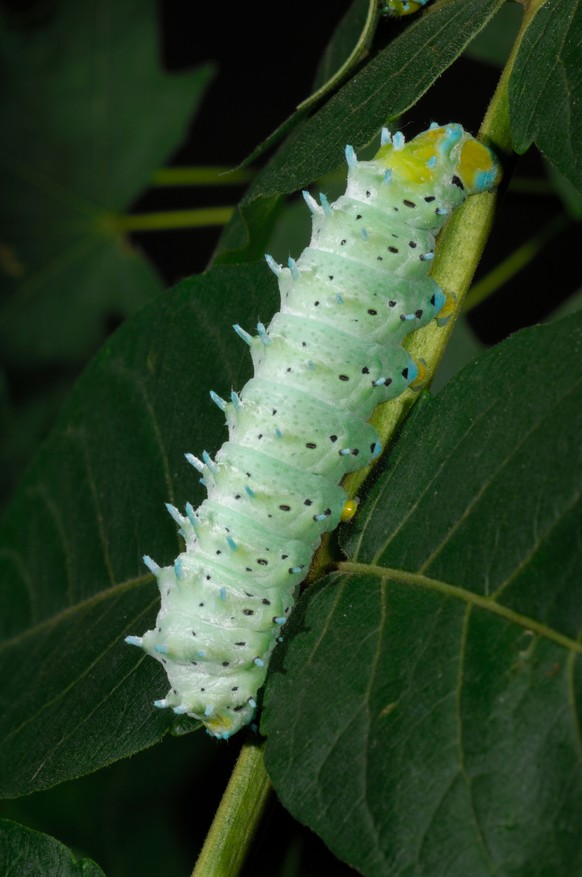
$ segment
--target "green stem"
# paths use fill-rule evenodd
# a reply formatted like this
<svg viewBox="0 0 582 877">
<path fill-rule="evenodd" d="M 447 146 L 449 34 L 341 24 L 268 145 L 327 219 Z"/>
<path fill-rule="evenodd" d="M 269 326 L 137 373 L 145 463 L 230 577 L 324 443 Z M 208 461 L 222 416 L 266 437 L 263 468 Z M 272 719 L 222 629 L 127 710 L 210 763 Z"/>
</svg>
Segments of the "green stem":
<svg viewBox="0 0 582 877">
<path fill-rule="evenodd" d="M 252 180 L 254 175 L 251 170 L 244 168 L 231 169 L 227 167 L 217 166 L 197 166 L 193 167 L 175 167 L 163 168 L 154 173 L 151 181 L 154 186 L 207 186 L 244 184 Z"/>
<path fill-rule="evenodd" d="M 550 241 L 570 225 L 570 220 L 563 213 L 552 219 L 542 230 L 533 236 L 497 265 L 477 283 L 472 286 L 464 302 L 463 310 L 466 314 L 485 300 L 529 264 Z"/>
<path fill-rule="evenodd" d="M 271 788 L 264 766 L 261 745 L 251 744 L 244 744 L 208 834 L 201 854 L 192 873 L 192 877 L 234 877 L 239 873 L 266 806 Z"/>
<path fill-rule="evenodd" d="M 154 231 L 222 225 L 226 224 L 232 215 L 233 207 L 223 207 L 201 208 L 196 209 L 125 215 L 112 217 L 111 222 L 116 230 L 121 232 Z"/>
</svg>

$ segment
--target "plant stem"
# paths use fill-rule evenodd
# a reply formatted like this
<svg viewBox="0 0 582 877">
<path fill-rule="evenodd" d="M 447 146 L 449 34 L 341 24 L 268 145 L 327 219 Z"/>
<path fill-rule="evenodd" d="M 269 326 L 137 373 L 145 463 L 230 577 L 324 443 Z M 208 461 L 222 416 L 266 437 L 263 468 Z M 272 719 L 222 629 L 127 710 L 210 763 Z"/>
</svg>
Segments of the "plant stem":
<svg viewBox="0 0 582 877">
<path fill-rule="evenodd" d="M 552 219 L 544 228 L 519 247 L 505 259 L 498 264 L 477 283 L 472 286 L 464 302 L 463 310 L 466 314 L 485 300 L 524 268 L 537 256 L 542 248 L 550 241 L 570 225 L 570 220 L 563 213 Z"/>
<path fill-rule="evenodd" d="M 234 208 L 226 207 L 200 208 L 196 209 L 125 215 L 113 217 L 112 223 L 117 231 L 125 232 L 146 231 L 157 231 L 181 228 L 191 228 L 209 226 L 224 225 L 231 217 Z"/>
<path fill-rule="evenodd" d="M 261 745 L 245 743 L 242 749 L 206 839 L 200 856 L 192 873 L 192 877 L 234 877 L 239 873 L 267 803 L 271 788 L 264 766 Z"/>
<path fill-rule="evenodd" d="M 195 166 L 193 167 L 176 167 L 162 168 L 155 173 L 151 180 L 152 184 L 158 186 L 179 186 L 234 185 L 247 183 L 255 176 L 251 170 L 244 168 L 231 169 L 223 166 Z"/>
</svg>

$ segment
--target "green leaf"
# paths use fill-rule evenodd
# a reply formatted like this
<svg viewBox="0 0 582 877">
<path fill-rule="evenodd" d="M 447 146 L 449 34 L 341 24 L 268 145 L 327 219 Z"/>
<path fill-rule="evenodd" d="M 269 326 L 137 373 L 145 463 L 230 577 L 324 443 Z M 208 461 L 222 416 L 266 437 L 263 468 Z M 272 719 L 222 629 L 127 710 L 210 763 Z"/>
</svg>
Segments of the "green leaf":
<svg viewBox="0 0 582 877">
<path fill-rule="evenodd" d="M 0 311 L 0 341 L 5 359 L 14 363 L 82 360 L 100 345 L 111 317 L 119 319 L 138 309 L 162 289 L 157 273 L 117 230 L 111 216 L 126 210 L 180 143 L 212 74 L 209 66 L 191 72 L 169 75 L 159 68 L 156 8 L 154 0 L 107 0 L 96 5 L 61 0 L 33 24 L 4 13 L 0 26 L 0 47 L 5 83 L 0 99 L 3 124 L 0 145 L 0 183 L 3 193 L 1 215 L 3 229 L 0 258 L 3 301 Z"/>
<path fill-rule="evenodd" d="M 321 835 L 333 852 L 368 877 L 388 874 L 445 877 L 575 874 L 582 870 L 579 824 L 582 801 L 579 710 L 582 601 L 579 584 L 582 471 L 582 395 L 579 365 L 582 342 L 582 313 L 559 322 L 521 332 L 465 368 L 441 393 L 420 403 L 344 543 L 349 560 L 339 565 L 339 571 L 307 592 L 290 620 L 288 645 L 276 653 L 266 692 L 262 730 L 267 733 L 266 765 L 280 799 L 293 815 Z"/>
<path fill-rule="evenodd" d="M 121 326 L 83 375 L 52 434 L 34 460 L 0 527 L 0 795 L 9 797 L 47 787 L 98 768 L 153 744 L 164 734 L 173 720 L 166 713 L 153 710 L 151 703 L 168 689 L 165 674 L 158 664 L 123 643 L 125 634 L 139 634 L 153 625 L 159 602 L 156 586 L 140 560 L 145 552 L 161 563 L 171 563 L 180 549 L 175 524 L 165 512 L 164 502 L 199 504 L 204 494 L 183 453 L 218 448 L 226 436 L 223 416 L 208 398 L 209 388 L 228 396 L 232 387 L 241 387 L 251 374 L 250 356 L 231 330 L 232 323 L 265 318 L 276 309 L 276 284 L 265 264 L 236 269 L 222 268 L 183 283 Z"/>
<path fill-rule="evenodd" d="M 579 147 L 582 136 L 582 66 L 580 62 L 580 46 L 582 39 L 582 5 L 579 0 L 547 0 L 537 10 L 523 37 L 510 79 L 509 92 L 511 127 L 514 149 L 523 154 L 534 142 L 546 158 L 554 164 L 578 189 L 582 189 L 582 160 Z"/>
<path fill-rule="evenodd" d="M 366 145 L 388 120 L 396 118 L 415 103 L 444 71 L 458 58 L 472 38 L 486 25 L 506 0 L 451 0 L 447 3 L 432 6 L 403 30 L 298 130 L 294 131 L 263 172 L 257 176 L 226 230 L 217 252 L 217 260 L 224 263 L 257 258 L 264 242 L 262 232 L 265 216 L 275 209 L 281 195 L 299 190 L 344 162 L 344 150 L 347 143 L 357 148 Z M 386 23 L 386 27 L 394 26 L 392 21 Z"/>
<path fill-rule="evenodd" d="M 69 849 L 54 838 L 7 820 L 0 820 L 0 858 L 4 877 L 58 877 L 104 877 L 104 873 L 94 862 L 87 858 L 77 859 Z"/>
</svg>

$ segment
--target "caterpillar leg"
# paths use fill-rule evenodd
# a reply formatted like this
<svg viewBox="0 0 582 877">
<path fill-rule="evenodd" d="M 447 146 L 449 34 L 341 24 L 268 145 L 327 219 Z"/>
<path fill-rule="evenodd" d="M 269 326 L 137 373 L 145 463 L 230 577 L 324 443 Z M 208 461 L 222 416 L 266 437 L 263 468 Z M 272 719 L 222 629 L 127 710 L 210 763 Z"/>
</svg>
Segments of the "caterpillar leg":
<svg viewBox="0 0 582 877">
<path fill-rule="evenodd" d="M 445 301 L 437 316 L 437 324 L 441 327 L 445 325 L 450 319 L 456 307 L 458 299 L 454 293 L 450 292 L 445 294 Z"/>
<path fill-rule="evenodd" d="M 408 387 L 414 391 L 419 391 L 423 389 L 426 383 L 428 372 L 426 364 L 424 360 L 419 360 L 415 363 L 418 370 L 418 374 L 414 381 L 413 380 Z"/>
<path fill-rule="evenodd" d="M 342 510 L 340 520 L 343 522 L 350 522 L 354 517 L 358 507 L 359 503 L 358 499 L 350 499 L 346 501 Z"/>
<path fill-rule="evenodd" d="M 383 5 L 382 14 L 405 15 L 411 14 L 422 8 L 429 0 L 387 0 Z"/>
</svg>

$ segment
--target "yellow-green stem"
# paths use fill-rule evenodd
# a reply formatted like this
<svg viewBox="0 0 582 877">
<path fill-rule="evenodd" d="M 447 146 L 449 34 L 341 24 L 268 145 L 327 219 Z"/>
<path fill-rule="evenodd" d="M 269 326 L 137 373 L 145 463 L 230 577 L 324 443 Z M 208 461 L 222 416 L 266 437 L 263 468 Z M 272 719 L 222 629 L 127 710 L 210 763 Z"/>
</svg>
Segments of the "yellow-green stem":
<svg viewBox="0 0 582 877">
<path fill-rule="evenodd" d="M 213 186 L 220 185 L 224 186 L 248 183 L 253 177 L 253 172 L 245 168 L 232 169 L 221 166 L 195 166 L 193 167 L 176 167 L 162 168 L 154 173 L 151 181 L 154 186 Z"/>
<path fill-rule="evenodd" d="M 192 873 L 192 877 L 236 877 L 241 868 L 267 803 L 271 788 L 264 766 L 261 745 L 245 743 L 242 748 L 238 759 L 204 844 L 201 854 Z"/>
<path fill-rule="evenodd" d="M 183 228 L 189 228 L 213 226 L 226 224 L 232 215 L 233 207 L 219 207 L 125 215 L 112 218 L 112 224 L 117 231 L 127 232 L 162 231 Z"/>
</svg>

